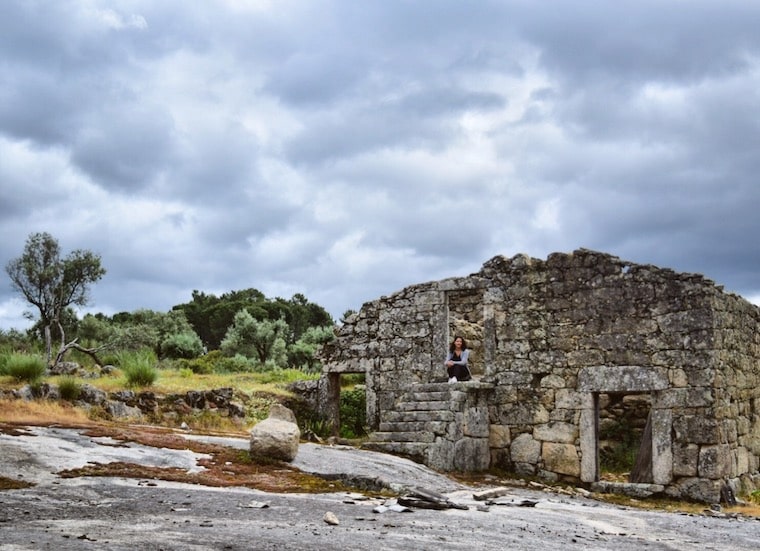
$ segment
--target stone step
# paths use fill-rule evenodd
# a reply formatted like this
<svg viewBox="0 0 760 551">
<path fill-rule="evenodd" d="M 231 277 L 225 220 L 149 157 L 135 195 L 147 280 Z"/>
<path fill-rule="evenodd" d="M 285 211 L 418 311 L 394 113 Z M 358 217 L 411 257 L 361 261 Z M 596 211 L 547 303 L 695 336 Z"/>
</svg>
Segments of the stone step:
<svg viewBox="0 0 760 551">
<path fill-rule="evenodd" d="M 430 422 L 428 421 L 411 420 L 413 421 L 400 420 L 402 421 L 388 422 L 389 421 L 380 422 L 378 428 L 380 432 L 417 432 L 426 430 L 426 425 Z"/>
<path fill-rule="evenodd" d="M 395 411 L 439 411 L 450 410 L 451 406 L 450 402 L 429 401 L 425 402 L 421 402 L 399 401 L 395 406 Z"/>
<path fill-rule="evenodd" d="M 441 411 L 442 410 L 435 411 L 431 410 L 427 411 L 396 411 L 389 410 L 381 412 L 381 422 L 388 422 L 392 423 L 397 422 L 441 421 L 453 421 L 455 418 L 455 413 L 449 410 Z"/>
<path fill-rule="evenodd" d="M 435 436 L 432 432 L 424 431 L 402 432 L 395 431 L 391 432 L 377 431 L 370 434 L 370 440 L 374 442 L 406 442 L 431 443 L 435 440 Z"/>
<path fill-rule="evenodd" d="M 419 421 L 381 422 L 378 428 L 379 432 L 383 432 L 394 433 L 399 432 L 404 433 L 415 432 L 419 433 L 424 431 L 431 432 L 436 435 L 445 435 L 450 427 L 452 422 L 446 421 L 439 421 Z"/>
<path fill-rule="evenodd" d="M 437 391 L 433 392 L 429 391 L 420 391 L 412 390 L 408 391 L 402 400 L 413 402 L 434 401 L 451 401 L 451 393 L 448 389 L 445 391 Z"/>
<path fill-rule="evenodd" d="M 448 392 L 453 385 L 451 385 L 447 382 L 443 382 L 427 383 L 422 383 L 414 384 L 414 391 L 419 392 Z"/>
<path fill-rule="evenodd" d="M 458 406 L 467 400 L 467 394 L 464 390 L 453 388 L 457 385 L 447 385 L 446 391 L 438 391 L 434 392 L 426 391 L 419 391 L 415 389 L 407 392 L 399 398 L 399 402 L 407 402 L 411 403 L 418 402 L 432 402 Z"/>
<path fill-rule="evenodd" d="M 361 448 L 365 449 L 398 455 L 406 456 L 418 461 L 424 461 L 430 444 L 424 443 L 400 442 L 376 442 L 370 441 L 363 444 Z"/>
</svg>

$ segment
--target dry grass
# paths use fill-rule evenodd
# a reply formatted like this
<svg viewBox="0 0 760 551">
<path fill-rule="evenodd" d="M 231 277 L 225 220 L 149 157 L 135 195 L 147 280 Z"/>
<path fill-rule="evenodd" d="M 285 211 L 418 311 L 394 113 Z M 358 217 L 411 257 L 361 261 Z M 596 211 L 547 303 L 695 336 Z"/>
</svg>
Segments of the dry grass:
<svg viewBox="0 0 760 551">
<path fill-rule="evenodd" d="M 278 372 L 251 373 L 195 374 L 188 376 L 187 371 L 167 368 L 157 370 L 159 376 L 153 385 L 132 390 L 147 390 L 160 394 L 182 394 L 190 391 L 207 390 L 230 387 L 248 394 L 265 393 L 283 396 L 290 395 L 285 388 L 288 383 L 297 380 L 312 379 L 318 376 L 306 374 L 298 370 L 282 370 Z M 126 377 L 121 371 L 117 370 L 111 374 L 92 378 L 76 378 L 79 382 L 89 384 L 109 393 L 128 388 Z M 0 376 L 0 390 L 10 391 L 18 388 L 19 383 L 9 376 Z M 62 376 L 51 376 L 43 378 L 45 382 L 58 385 Z"/>
<path fill-rule="evenodd" d="M 38 400 L 31 401 L 19 400 L 0 399 L 0 424 L 4 424 L 20 426 L 27 425 L 47 425 L 86 426 L 90 424 L 90 420 L 84 410 L 76 408 L 65 402 Z"/>
<path fill-rule="evenodd" d="M 51 402 L 37 401 L 32 402 L 0 400 L 0 432 L 13 435 L 24 433 L 23 428 L 27 426 L 54 426 L 84 429 L 86 435 L 93 437 L 107 436 L 124 443 L 133 442 L 152 447 L 187 450 L 209 455 L 210 459 L 203 459 L 198 462 L 206 470 L 196 473 L 188 473 L 185 469 L 153 467 L 121 462 L 107 463 L 90 463 L 82 468 L 65 470 L 56 474 L 64 478 L 84 476 L 106 476 L 173 481 L 220 487 L 229 486 L 242 486 L 269 492 L 305 492 L 320 493 L 358 490 L 335 481 L 304 473 L 287 463 L 263 458 L 251 458 L 247 451 L 189 440 L 170 429 L 160 427 L 124 425 L 93 421 L 76 408 Z M 26 483 L 0 477 L 0 490 L 27 487 Z M 243 436 L 248 433 L 226 433 L 215 432 L 216 435 Z"/>
</svg>

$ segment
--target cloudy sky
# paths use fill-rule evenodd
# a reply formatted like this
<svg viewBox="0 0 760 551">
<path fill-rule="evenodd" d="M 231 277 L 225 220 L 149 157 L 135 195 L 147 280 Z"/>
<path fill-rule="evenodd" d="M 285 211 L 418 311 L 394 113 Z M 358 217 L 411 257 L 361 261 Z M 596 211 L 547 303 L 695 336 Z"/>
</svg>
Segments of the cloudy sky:
<svg viewBox="0 0 760 551">
<path fill-rule="evenodd" d="M 90 311 L 108 314 L 145 308 L 161 311 L 190 300 L 193 289 L 216 294 L 253 287 L 273 298 L 301 294 L 328 309 L 336 320 L 349 309 L 412 284 L 473 273 L 492 256 L 525 253 L 538 258 L 583 247 L 610 253 L 629 261 L 700 273 L 760 304 L 760 3 L 738 0 L 533 1 L 366 0 L 2 0 L 0 14 L 0 265 L 20 255 L 31 232 L 48 232 L 58 240 L 64 254 L 83 248 L 101 255 L 107 275 L 92 288 Z M 14 291 L 4 269 L 0 279 L 0 329 L 28 327 L 21 313 L 29 308 Z"/>
</svg>

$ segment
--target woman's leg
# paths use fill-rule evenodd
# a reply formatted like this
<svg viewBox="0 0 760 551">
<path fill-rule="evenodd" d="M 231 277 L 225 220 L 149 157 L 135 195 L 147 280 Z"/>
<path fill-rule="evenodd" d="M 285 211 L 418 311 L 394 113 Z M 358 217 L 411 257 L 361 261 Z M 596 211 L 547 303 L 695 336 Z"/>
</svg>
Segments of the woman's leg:
<svg viewBox="0 0 760 551">
<path fill-rule="evenodd" d="M 457 369 L 455 375 L 458 381 L 466 381 L 470 379 L 470 373 L 467 367 L 460 365 L 455 366 Z"/>
</svg>

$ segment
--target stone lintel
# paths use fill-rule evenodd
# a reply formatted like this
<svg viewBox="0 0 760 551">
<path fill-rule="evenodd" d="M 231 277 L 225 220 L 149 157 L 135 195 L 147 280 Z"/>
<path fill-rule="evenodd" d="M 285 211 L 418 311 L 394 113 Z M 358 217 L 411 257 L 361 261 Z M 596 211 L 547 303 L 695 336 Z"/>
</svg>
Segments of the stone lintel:
<svg viewBox="0 0 760 551">
<path fill-rule="evenodd" d="M 662 368 L 637 366 L 590 366 L 581 369 L 578 376 L 578 391 L 585 392 L 648 392 L 667 389 L 669 385 L 666 369 Z"/>
</svg>

